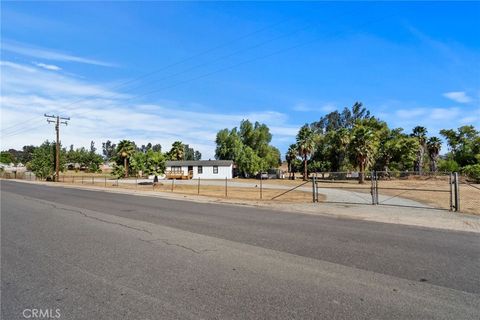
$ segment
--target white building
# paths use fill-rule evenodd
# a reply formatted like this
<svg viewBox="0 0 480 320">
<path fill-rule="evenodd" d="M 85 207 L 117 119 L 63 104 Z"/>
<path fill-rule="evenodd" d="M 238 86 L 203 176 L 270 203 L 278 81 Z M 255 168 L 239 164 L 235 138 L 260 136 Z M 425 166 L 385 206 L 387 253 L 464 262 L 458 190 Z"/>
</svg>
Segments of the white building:
<svg viewBox="0 0 480 320">
<path fill-rule="evenodd" d="M 233 176 L 233 161 L 229 160 L 200 160 L 198 161 L 167 161 L 165 174 L 167 179 L 207 179 L 231 179 Z"/>
</svg>

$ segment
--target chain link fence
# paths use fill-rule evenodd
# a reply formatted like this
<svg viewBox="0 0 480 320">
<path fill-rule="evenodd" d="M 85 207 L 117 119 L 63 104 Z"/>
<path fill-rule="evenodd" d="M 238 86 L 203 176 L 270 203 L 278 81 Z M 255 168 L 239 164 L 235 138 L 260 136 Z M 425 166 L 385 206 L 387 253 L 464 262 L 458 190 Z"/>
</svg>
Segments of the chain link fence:
<svg viewBox="0 0 480 320">
<path fill-rule="evenodd" d="M 309 181 L 270 179 L 266 180 L 258 179 L 242 179 L 206 180 L 202 179 L 184 180 L 160 180 L 154 183 L 152 179 L 133 177 L 125 179 L 117 179 L 109 175 L 93 174 L 61 174 L 59 182 L 66 185 L 81 185 L 108 188 L 126 189 L 150 192 L 164 192 L 188 195 L 194 195 L 251 201 L 272 201 L 298 203 L 317 202 L 372 205 L 383 205 L 442 209 L 476 214 L 480 214 L 480 185 L 470 181 L 466 177 L 447 173 L 422 173 L 403 171 L 379 171 L 364 173 L 364 183 L 359 183 L 359 174 L 355 172 L 326 172 L 311 174 Z M 1 177 L 5 179 L 21 179 L 33 181 L 38 179 L 30 172 L 2 172 Z"/>
</svg>

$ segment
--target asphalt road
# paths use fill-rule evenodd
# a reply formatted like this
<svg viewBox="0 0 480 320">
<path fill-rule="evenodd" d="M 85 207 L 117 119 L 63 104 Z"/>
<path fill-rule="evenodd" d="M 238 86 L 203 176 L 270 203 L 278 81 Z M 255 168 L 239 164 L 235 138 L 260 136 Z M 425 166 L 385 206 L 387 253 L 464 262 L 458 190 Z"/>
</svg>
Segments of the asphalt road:
<svg viewBox="0 0 480 320">
<path fill-rule="evenodd" d="M 23 310 L 48 309 L 54 316 L 58 310 L 61 319 L 293 319 L 480 319 L 480 234 L 456 232 L 274 211 L 219 204 L 206 204 L 103 192 L 43 186 L 1 180 L 1 319 L 24 319 Z"/>
</svg>

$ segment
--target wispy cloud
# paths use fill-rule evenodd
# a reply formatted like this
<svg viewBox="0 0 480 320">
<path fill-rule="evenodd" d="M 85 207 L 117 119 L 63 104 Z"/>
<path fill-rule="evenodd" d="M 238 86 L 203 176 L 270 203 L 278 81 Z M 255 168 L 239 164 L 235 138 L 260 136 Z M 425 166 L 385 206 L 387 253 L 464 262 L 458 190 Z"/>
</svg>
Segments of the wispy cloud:
<svg viewBox="0 0 480 320">
<path fill-rule="evenodd" d="M 108 67 L 114 67 L 115 65 L 111 63 L 106 62 L 88 58 L 81 57 L 48 49 L 37 47 L 27 45 L 16 42 L 7 41 L 3 40 L 2 43 L 2 50 L 11 52 L 25 56 L 32 57 L 39 59 L 43 59 L 57 61 L 73 62 L 78 63 L 88 64 L 101 66 Z"/>
<path fill-rule="evenodd" d="M 467 95 L 466 92 L 462 91 L 455 91 L 453 92 L 448 92 L 443 94 L 443 96 L 458 103 L 468 103 L 472 101 L 472 98 Z"/>
<path fill-rule="evenodd" d="M 42 115 L 46 112 L 59 113 L 72 118 L 68 127 L 63 129 L 62 145 L 88 146 L 92 139 L 96 142 L 97 147 L 101 146 L 101 142 L 108 139 L 115 141 L 122 139 L 133 139 L 140 145 L 148 142 L 159 143 L 167 150 L 175 140 L 182 140 L 201 152 L 206 159 L 214 157 L 215 146 L 214 141 L 219 129 L 236 127 L 243 118 L 266 123 L 270 127 L 274 144 L 282 145 L 286 141 L 293 141 L 298 127 L 288 123 L 288 116 L 281 112 L 266 110 L 248 113 L 232 113 L 192 111 L 177 102 L 167 102 L 143 104 L 123 101 L 125 97 L 132 97 L 115 91 L 111 91 L 105 86 L 94 84 L 58 73 L 53 73 L 41 68 L 23 67 L 23 65 L 10 62 L 2 62 L 2 82 L 3 94 L 1 98 L 2 110 L 2 127 L 16 125 L 20 128 L 25 125 L 25 117 L 29 118 L 38 115 L 38 119 L 32 120 L 33 128 L 14 135 L 16 128 L 2 132 L 2 148 L 18 148 L 26 144 L 38 144 L 48 138 L 53 139 L 52 128 L 47 125 Z M 94 99 L 88 98 L 93 94 L 98 96 Z M 213 108 L 202 108 L 207 111 Z"/>
<path fill-rule="evenodd" d="M 313 112 L 326 113 L 331 112 L 337 109 L 337 107 L 335 104 L 331 103 L 317 104 L 313 104 L 304 102 L 300 102 L 296 104 L 291 108 L 295 111 L 302 112 Z"/>
<path fill-rule="evenodd" d="M 434 38 L 427 34 L 421 31 L 417 28 L 407 23 L 406 29 L 415 37 L 419 40 L 432 48 L 454 63 L 459 63 L 462 59 L 459 57 L 454 48 L 452 48 L 450 44 L 447 43 Z"/>
<path fill-rule="evenodd" d="M 34 62 L 34 66 L 35 65 L 38 67 L 53 71 L 58 71 L 62 69 L 58 66 L 50 64 L 40 63 Z"/>
<path fill-rule="evenodd" d="M 411 131 L 413 127 L 420 125 L 426 127 L 430 135 L 439 135 L 440 129 L 455 128 L 465 125 L 473 125 L 477 127 L 480 125 L 480 109 L 470 105 L 465 105 L 461 107 L 433 107 L 429 106 L 423 107 L 405 107 L 406 104 L 414 104 L 398 102 L 389 106 L 385 105 L 383 107 L 384 111 L 380 113 L 382 120 L 386 120 L 390 127 L 399 127 L 404 128 L 407 133 Z"/>
</svg>

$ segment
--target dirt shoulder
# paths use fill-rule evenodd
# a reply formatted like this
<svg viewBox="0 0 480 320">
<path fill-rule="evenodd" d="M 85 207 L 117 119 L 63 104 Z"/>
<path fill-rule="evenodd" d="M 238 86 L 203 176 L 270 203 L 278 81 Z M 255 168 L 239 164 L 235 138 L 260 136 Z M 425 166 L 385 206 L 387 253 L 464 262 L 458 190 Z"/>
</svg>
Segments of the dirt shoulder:
<svg viewBox="0 0 480 320">
<path fill-rule="evenodd" d="M 109 192 L 142 196 L 156 197 L 181 201 L 189 201 L 207 203 L 217 203 L 244 206 L 259 207 L 276 211 L 292 212 L 310 214 L 331 216 L 343 219 L 351 219 L 416 226 L 428 228 L 432 228 L 480 233 L 480 217 L 478 216 L 433 209 L 411 208 L 388 206 L 357 205 L 351 204 L 313 203 L 289 203 L 277 201 L 269 201 L 237 199 L 230 199 L 201 196 L 193 194 L 184 194 L 167 192 L 116 188 L 106 188 L 98 186 L 88 185 L 75 185 L 57 184 L 49 182 L 28 181 L 22 180 L 14 180 L 23 183 L 28 183 L 58 187 L 64 187 L 103 192 Z"/>
</svg>

